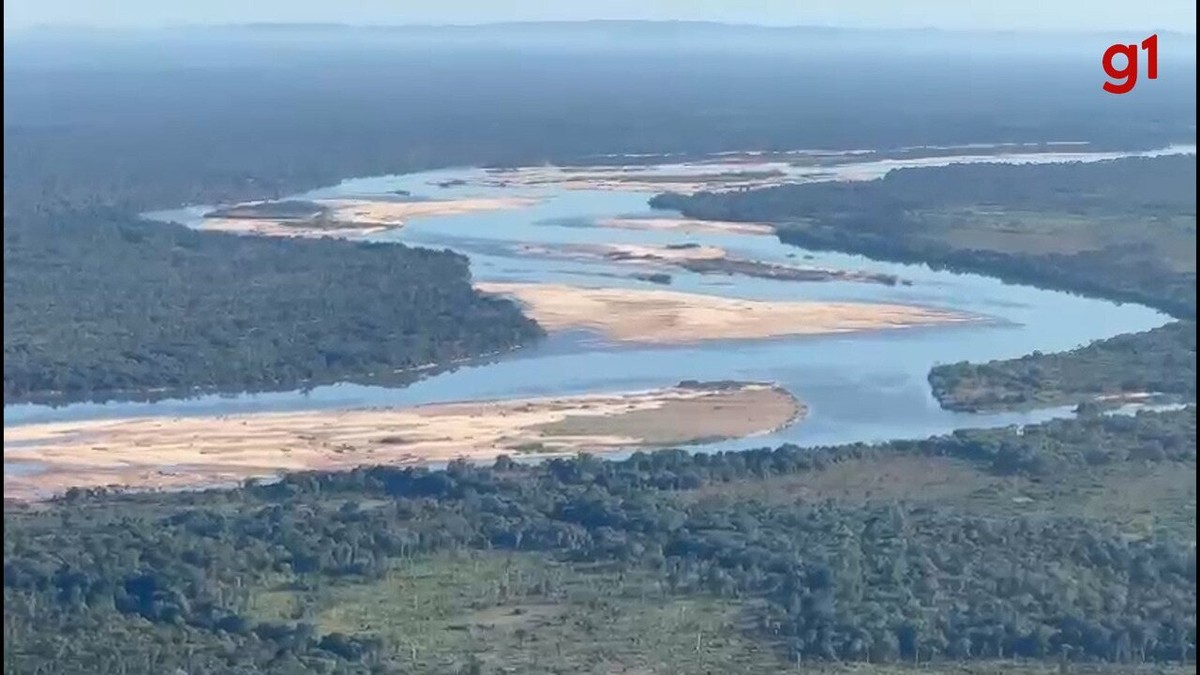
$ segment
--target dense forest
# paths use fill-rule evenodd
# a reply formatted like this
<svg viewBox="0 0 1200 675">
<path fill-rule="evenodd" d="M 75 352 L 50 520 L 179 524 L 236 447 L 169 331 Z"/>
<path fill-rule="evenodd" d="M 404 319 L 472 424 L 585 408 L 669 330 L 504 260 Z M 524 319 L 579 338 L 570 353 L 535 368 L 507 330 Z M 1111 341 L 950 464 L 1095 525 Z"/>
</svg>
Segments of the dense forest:
<svg viewBox="0 0 1200 675">
<path fill-rule="evenodd" d="M 703 218 L 774 222 L 783 241 L 814 249 L 832 249 L 956 271 L 980 273 L 1006 280 L 1149 305 L 1174 315 L 1182 321 L 1158 330 L 1102 341 L 1065 354 L 1033 354 L 1020 359 L 978 365 L 956 364 L 935 367 L 929 378 L 940 401 L 950 408 L 973 409 L 1071 403 L 1101 395 L 1145 391 L 1163 392 L 1194 400 L 1196 276 L 1196 157 L 1192 155 L 1086 163 L 1013 166 L 990 164 L 895 170 L 877 182 L 795 185 L 733 193 L 655 196 L 651 204 Z"/>
<path fill-rule="evenodd" d="M 1032 408 L 1094 401 L 1097 397 L 1108 396 L 1116 400 L 1125 395 L 1153 394 L 1194 401 L 1196 394 L 1196 330 L 1193 322 L 1174 322 L 1147 332 L 1121 335 L 1093 343 L 1065 353 L 1034 353 L 1020 358 L 976 364 L 965 362 L 935 366 L 928 375 L 935 397 L 948 409 L 974 411 L 1002 408 Z"/>
<path fill-rule="evenodd" d="M 392 595 L 393 608 L 357 630 L 327 630 L 327 622 L 299 607 L 287 617 L 264 618 L 264 598 L 315 597 L 326 591 L 381 593 L 415 574 L 419 562 L 449 551 L 478 550 L 479 562 L 519 553 L 585 576 L 599 564 L 624 579 L 651 579 L 640 606 L 704 597 L 740 605 L 744 631 L 787 662 L 936 663 L 1020 658 L 1089 663 L 1195 662 L 1195 547 L 1166 528 L 1131 536 L 1098 517 L 1080 517 L 1061 510 L 1069 485 L 1088 485 L 1114 467 L 1165 467 L 1175 475 L 1195 470 L 1195 409 L 1130 416 L 1088 416 L 1017 429 L 965 431 L 921 441 L 806 449 L 791 446 L 713 455 L 670 450 L 607 463 L 587 456 L 526 466 L 502 457 L 491 468 L 456 463 L 444 470 L 371 466 L 345 473 L 293 473 L 274 483 L 195 493 L 128 495 L 73 491 L 60 501 L 35 508 L 7 507 L 5 515 L 5 672 L 104 673 L 131 672 L 503 672 L 493 644 L 430 646 L 419 614 L 404 620 L 407 594 Z M 803 482 L 852 464 L 857 472 L 899 461 L 940 462 L 923 466 L 963 466 L 963 480 L 1019 481 L 1027 492 L 1052 483 L 1060 503 L 1024 513 L 972 512 L 944 499 L 804 497 Z M 563 579 L 531 573 L 488 580 L 509 588 L 475 609 L 514 607 L 509 594 L 525 598 L 515 614 L 555 606 Z M 527 672 L 578 672 L 551 656 L 532 631 L 515 650 L 549 657 Z M 593 603 L 566 642 L 588 640 L 588 621 L 601 621 L 604 607 Z M 1185 528 L 1194 526 L 1194 482 L 1191 511 L 1178 509 Z M 394 628 L 398 643 L 383 638 L 390 621 L 413 621 Z"/>
<path fill-rule="evenodd" d="M 290 240 L 196 232 L 185 227 L 146 222 L 111 211 L 97 210 L 88 213 L 4 218 L 4 394 L 6 403 L 36 398 L 98 398 L 155 390 L 290 388 L 329 381 L 391 375 L 396 371 L 514 348 L 538 337 L 542 330 L 509 301 L 479 295 L 471 286 L 467 259 L 451 252 L 333 240 Z"/>
</svg>

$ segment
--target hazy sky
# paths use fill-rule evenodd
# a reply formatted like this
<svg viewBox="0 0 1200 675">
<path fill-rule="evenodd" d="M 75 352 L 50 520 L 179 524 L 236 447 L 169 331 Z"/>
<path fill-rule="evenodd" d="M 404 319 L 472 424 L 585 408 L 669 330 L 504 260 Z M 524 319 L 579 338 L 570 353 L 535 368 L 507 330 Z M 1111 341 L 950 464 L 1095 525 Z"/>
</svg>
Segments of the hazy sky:
<svg viewBox="0 0 1200 675">
<path fill-rule="evenodd" d="M 229 0 L 4 0 L 4 23 L 7 30 L 41 24 L 74 24 L 112 26 L 148 26 L 194 23 L 287 22 L 334 22 L 379 24 L 476 23 L 507 21 L 612 19 L 701 20 L 774 25 L 822 25 L 860 27 L 934 27 L 955 29 L 1090 30 L 1142 31 L 1153 29 L 1195 32 L 1196 0 L 1156 0 L 1150 3 L 1125 0 L 580 0 Z"/>
</svg>

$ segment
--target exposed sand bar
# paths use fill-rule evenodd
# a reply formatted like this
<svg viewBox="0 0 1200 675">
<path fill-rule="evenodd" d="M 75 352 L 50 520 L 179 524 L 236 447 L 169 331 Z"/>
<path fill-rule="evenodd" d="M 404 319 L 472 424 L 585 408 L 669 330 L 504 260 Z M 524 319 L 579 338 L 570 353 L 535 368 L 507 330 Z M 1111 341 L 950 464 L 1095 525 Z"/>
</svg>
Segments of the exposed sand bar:
<svg viewBox="0 0 1200 675">
<path fill-rule="evenodd" d="M 596 331 L 613 341 L 655 344 L 686 344 L 718 339 L 757 339 L 793 335 L 814 335 L 975 322 L 982 320 L 980 316 L 932 308 L 892 304 L 856 303 L 761 301 L 652 289 L 601 288 L 529 283 L 477 283 L 475 287 L 484 292 L 511 296 L 524 305 L 529 315 L 549 331 L 576 330 Z"/>
<path fill-rule="evenodd" d="M 652 192 L 682 192 L 691 193 L 703 190 L 715 191 L 758 188 L 779 185 L 787 182 L 789 166 L 786 162 L 738 161 L 733 158 L 721 158 L 719 162 L 699 162 L 683 164 L 653 164 L 630 166 L 559 167 L 555 166 L 527 167 L 489 170 L 484 176 L 463 181 L 470 184 L 492 187 L 541 187 L 550 186 L 571 190 L 610 190 Z"/>
<path fill-rule="evenodd" d="M 731 276 L 737 275 L 786 281 L 816 282 L 821 281 L 846 281 L 875 283 L 894 285 L 901 282 L 895 275 L 805 266 L 793 266 L 738 257 L 719 247 L 694 244 L 680 244 L 660 246 L 616 244 L 565 244 L 561 245 L 521 245 L 515 248 L 520 254 L 570 260 L 599 260 L 637 265 L 654 269 L 679 269 L 698 273 Z"/>
<path fill-rule="evenodd" d="M 301 218 L 233 217 L 206 217 L 202 225 L 203 229 L 266 236 L 299 237 L 347 237 L 368 235 L 403 227 L 407 221 L 417 218 L 462 215 L 478 212 L 529 207 L 539 202 L 538 198 L 522 197 L 488 198 L 479 197 L 448 200 L 418 201 L 404 201 L 357 199 L 339 199 L 317 200 L 312 203 L 321 209 L 319 215 Z"/>
<path fill-rule="evenodd" d="M 661 390 L 565 397 L 457 403 L 400 408 L 254 414 L 184 418 L 140 418 L 29 425 L 4 428 L 4 446 L 16 448 L 6 456 L 5 499 L 32 499 L 62 492 L 70 487 L 120 486 L 140 489 L 198 487 L 291 470 L 344 469 L 367 464 L 413 464 L 443 462 L 459 458 L 486 460 L 502 455 L 542 457 L 681 445 L 724 438 L 737 438 L 772 432 L 799 420 L 805 409 L 787 391 L 767 383 L 685 383 Z M 25 463 L 38 465 L 38 473 L 11 469 Z"/>
<path fill-rule="evenodd" d="M 395 201 L 352 199 L 322 200 L 317 202 L 331 209 L 333 219 L 351 222 L 385 225 L 398 225 L 409 219 L 425 217 L 461 215 L 484 211 L 523 208 L 538 204 L 540 199 L 529 197 L 476 197 L 450 200 L 416 201 Z"/>
<path fill-rule="evenodd" d="M 776 231 L 769 224 L 725 221 L 714 221 L 680 218 L 609 218 L 598 220 L 597 226 L 616 229 L 676 231 L 684 233 L 744 234 L 761 235 L 772 235 Z"/>
</svg>

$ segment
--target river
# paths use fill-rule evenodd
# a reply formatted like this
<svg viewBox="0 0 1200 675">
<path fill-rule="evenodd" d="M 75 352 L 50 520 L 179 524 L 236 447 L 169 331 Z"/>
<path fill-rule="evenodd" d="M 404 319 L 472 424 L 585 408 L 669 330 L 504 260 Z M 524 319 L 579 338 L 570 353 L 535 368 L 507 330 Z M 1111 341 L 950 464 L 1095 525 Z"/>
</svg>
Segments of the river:
<svg viewBox="0 0 1200 675">
<path fill-rule="evenodd" d="M 492 174 L 479 169 L 453 169 L 413 174 L 355 179 L 293 197 L 299 200 L 407 195 L 406 199 L 493 196 L 537 196 L 543 201 L 527 208 L 418 219 L 371 239 L 456 250 L 469 256 L 474 277 L 481 281 L 525 281 L 605 286 L 658 287 L 629 277 L 630 268 L 617 263 L 528 257 L 513 249 L 520 244 L 696 244 L 718 246 L 738 256 L 763 261 L 892 274 L 909 283 L 891 286 L 850 281 L 796 282 L 673 271 L 672 290 L 754 299 L 882 302 L 928 306 L 985 315 L 987 323 L 826 336 L 649 347 L 611 344 L 589 334 L 556 334 L 535 345 L 489 363 L 461 367 L 400 388 L 345 383 L 300 391 L 194 397 L 146 402 L 79 403 L 56 407 L 31 404 L 5 405 L 5 427 L 39 422 L 146 416 L 178 416 L 377 406 L 403 406 L 436 402 L 644 389 L 672 385 L 684 379 L 772 380 L 788 388 L 810 408 L 806 420 L 770 436 L 711 444 L 714 450 L 788 443 L 812 445 L 922 437 L 961 428 L 1027 423 L 1070 414 L 1069 408 L 998 414 L 967 414 L 942 410 L 933 398 L 926 378 L 931 365 L 962 360 L 979 361 L 1070 349 L 1090 341 L 1163 325 L 1170 317 L 1151 309 L 1001 282 L 984 276 L 934 271 L 924 266 L 887 263 L 850 255 L 807 251 L 782 244 L 774 236 L 602 228 L 593 221 L 614 216 L 675 215 L 647 210 L 648 191 L 478 184 Z M 970 154 L 883 159 L 846 156 L 798 166 L 789 163 L 677 165 L 647 168 L 648 173 L 675 175 L 691 171 L 776 169 L 786 172 L 788 180 L 870 180 L 898 167 L 989 161 L 1025 162 L 1091 161 L 1135 154 L 1195 153 L 1195 146 L 1176 146 L 1152 153 L 1026 152 L 969 149 Z M 196 206 L 148 215 L 196 226 L 210 206 Z"/>
</svg>

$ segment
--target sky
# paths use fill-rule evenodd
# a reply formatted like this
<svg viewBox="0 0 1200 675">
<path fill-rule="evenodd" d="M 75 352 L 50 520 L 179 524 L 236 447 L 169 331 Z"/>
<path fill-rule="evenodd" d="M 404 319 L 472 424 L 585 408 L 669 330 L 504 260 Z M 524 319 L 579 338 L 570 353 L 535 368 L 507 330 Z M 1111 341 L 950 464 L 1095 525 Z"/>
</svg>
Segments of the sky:
<svg viewBox="0 0 1200 675">
<path fill-rule="evenodd" d="M 1121 31 L 1172 30 L 1195 33 L 1196 0 L 1158 0 L 1140 3 L 1123 0 L 615 0 L 322 0 L 4 0 L 4 22 L 6 31 L 40 25 L 123 27 L 264 22 L 380 24 L 467 24 L 509 21 L 558 21 L 604 19 L 693 20 L 766 25 L 812 25 L 845 27 L 1068 31 L 1114 30 Z"/>
</svg>

